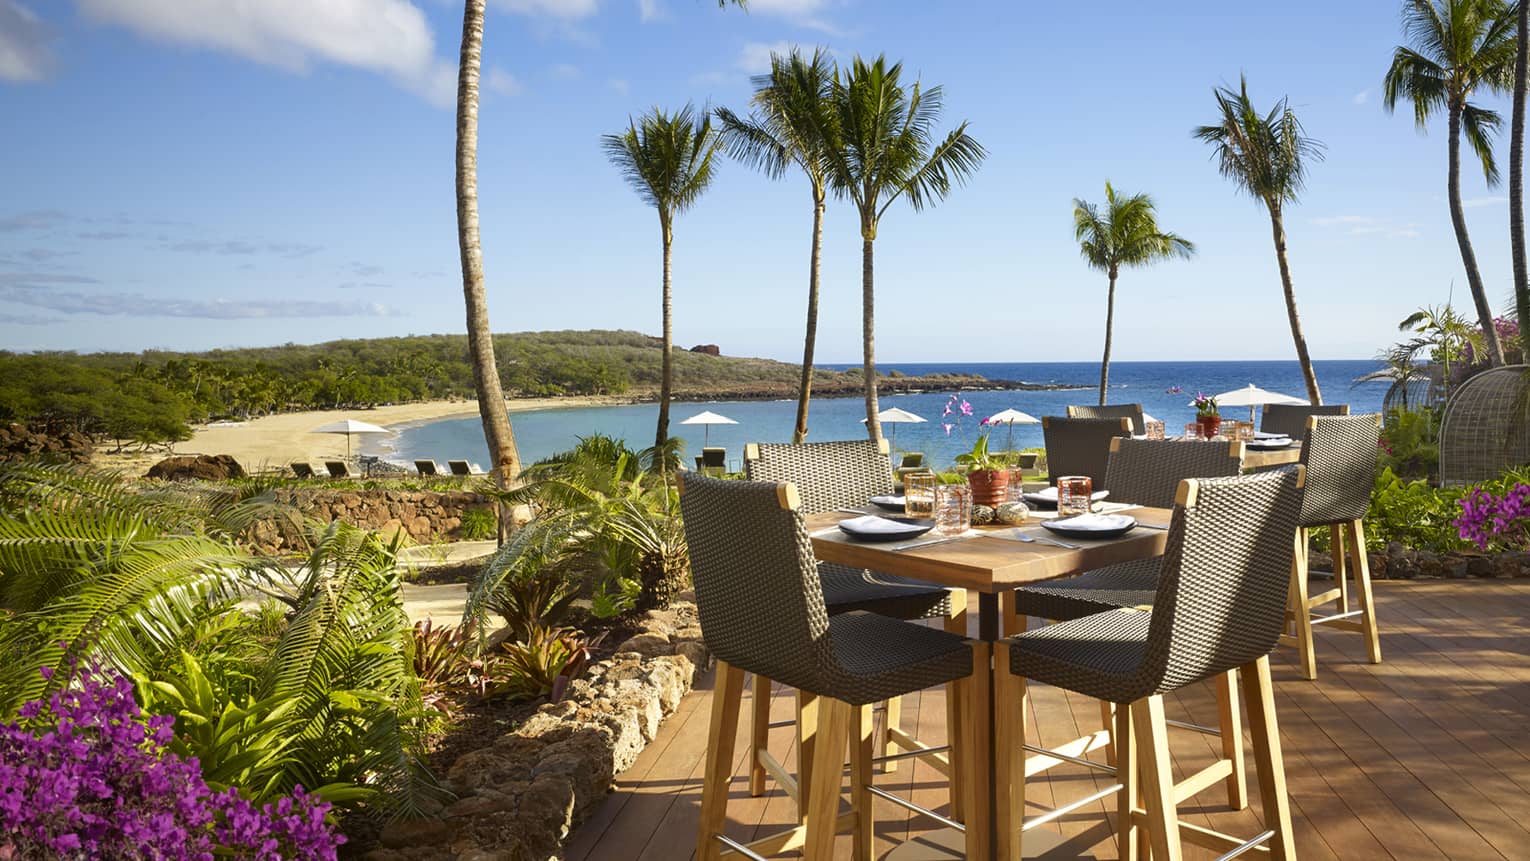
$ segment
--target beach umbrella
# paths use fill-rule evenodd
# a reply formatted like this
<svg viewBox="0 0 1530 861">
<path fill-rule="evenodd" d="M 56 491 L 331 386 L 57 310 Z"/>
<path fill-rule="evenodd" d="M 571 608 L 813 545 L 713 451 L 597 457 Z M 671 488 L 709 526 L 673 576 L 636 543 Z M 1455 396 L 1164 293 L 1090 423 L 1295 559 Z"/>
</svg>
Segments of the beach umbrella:
<svg viewBox="0 0 1530 861">
<path fill-rule="evenodd" d="M 991 425 L 1003 423 L 1009 425 L 1009 436 L 1006 450 L 1012 451 L 1013 435 L 1013 424 L 1039 424 L 1040 420 L 1026 413 L 1010 408 L 987 418 L 986 422 Z"/>
<path fill-rule="evenodd" d="M 1216 395 L 1215 398 L 1219 406 L 1249 406 L 1250 423 L 1254 422 L 1255 407 L 1269 404 L 1292 405 L 1308 405 L 1307 400 L 1259 388 L 1251 383 L 1245 388 L 1238 389 Z"/>
<path fill-rule="evenodd" d="M 683 425 L 705 425 L 704 447 L 709 446 L 709 431 L 711 425 L 730 425 L 739 424 L 736 421 L 716 413 L 708 411 L 704 411 L 679 422 Z"/>
<path fill-rule="evenodd" d="M 879 421 L 884 424 L 892 424 L 892 431 L 890 438 L 890 446 L 895 447 L 896 426 L 900 423 L 922 423 L 928 421 L 923 418 L 900 408 L 892 407 L 878 413 Z M 859 421 L 864 424 L 867 420 L 863 418 Z"/>
<path fill-rule="evenodd" d="M 351 434 L 391 433 L 388 429 L 375 425 L 350 419 L 346 419 L 323 425 L 312 430 L 311 433 L 345 434 L 347 441 L 347 460 L 350 460 L 351 448 Z"/>
</svg>

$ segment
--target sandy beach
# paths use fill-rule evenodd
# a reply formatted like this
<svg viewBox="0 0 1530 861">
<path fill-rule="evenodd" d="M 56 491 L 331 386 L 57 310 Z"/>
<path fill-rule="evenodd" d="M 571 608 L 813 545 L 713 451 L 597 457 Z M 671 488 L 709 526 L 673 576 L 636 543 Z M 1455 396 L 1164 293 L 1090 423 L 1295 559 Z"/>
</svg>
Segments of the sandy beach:
<svg viewBox="0 0 1530 861">
<path fill-rule="evenodd" d="M 249 473 L 269 468 L 285 469 L 289 462 L 299 460 L 317 461 L 345 458 L 347 441 L 344 435 L 310 433 L 315 427 L 348 418 L 390 428 L 443 419 L 478 415 L 476 400 L 445 400 L 384 406 L 368 409 L 311 411 L 271 415 L 245 422 L 194 426 L 192 440 L 175 445 L 175 455 L 222 454 L 232 455 Z M 601 406 L 631 403 L 632 398 L 604 396 L 570 396 L 507 400 L 507 408 L 511 413 L 559 407 Z M 98 450 L 94 462 L 104 467 L 139 475 L 167 455 L 162 452 L 111 454 Z M 365 444 L 363 437 L 352 437 L 353 454 Z"/>
</svg>

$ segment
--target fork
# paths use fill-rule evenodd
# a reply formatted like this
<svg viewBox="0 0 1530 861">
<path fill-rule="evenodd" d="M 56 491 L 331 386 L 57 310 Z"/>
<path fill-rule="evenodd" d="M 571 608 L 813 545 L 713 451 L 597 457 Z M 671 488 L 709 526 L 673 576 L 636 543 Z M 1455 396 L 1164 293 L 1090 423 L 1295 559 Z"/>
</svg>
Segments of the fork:
<svg viewBox="0 0 1530 861">
<path fill-rule="evenodd" d="M 1045 537 L 1035 537 L 1026 535 L 1022 533 L 1016 532 L 1012 535 L 1015 539 L 1025 543 L 1043 543 L 1053 545 L 1065 549 L 1080 549 L 1079 545 L 1072 544 Z"/>
</svg>

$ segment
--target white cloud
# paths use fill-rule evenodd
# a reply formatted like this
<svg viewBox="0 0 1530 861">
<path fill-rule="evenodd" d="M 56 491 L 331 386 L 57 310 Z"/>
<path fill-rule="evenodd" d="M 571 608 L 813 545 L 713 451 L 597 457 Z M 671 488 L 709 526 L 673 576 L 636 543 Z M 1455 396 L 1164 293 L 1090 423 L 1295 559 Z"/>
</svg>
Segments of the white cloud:
<svg viewBox="0 0 1530 861">
<path fill-rule="evenodd" d="M 1371 90 L 1367 89 L 1355 94 L 1352 98 L 1352 103 L 1355 105 L 1362 105 L 1367 104 Z"/>
<path fill-rule="evenodd" d="M 45 77 L 52 65 L 52 54 L 48 44 L 50 40 L 49 28 L 25 5 L 16 0 L 0 0 L 0 80 L 20 82 L 36 81 Z"/>
<path fill-rule="evenodd" d="M 494 67 L 489 70 L 484 83 L 485 87 L 492 92 L 507 96 L 515 95 L 523 91 L 523 85 L 512 75 L 499 67 Z"/>
<path fill-rule="evenodd" d="M 497 0 L 496 4 L 514 12 L 531 15 L 543 15 L 565 19 L 581 19 L 593 15 L 597 10 L 598 5 L 597 0 Z"/>
<path fill-rule="evenodd" d="M 405 88 L 439 105 L 451 105 L 455 92 L 456 62 L 437 57 L 434 37 L 423 11 L 408 0 L 143 0 L 75 0 L 83 13 L 93 21 L 125 27 L 149 38 L 224 52 L 301 74 L 321 62 L 361 68 L 386 75 Z"/>
<path fill-rule="evenodd" d="M 1501 196 L 1490 196 L 1490 197 L 1467 199 L 1462 201 L 1463 208 L 1474 208 L 1478 207 L 1502 205 L 1507 204 L 1509 198 Z"/>
<path fill-rule="evenodd" d="M 170 317 L 226 320 L 325 317 L 371 317 L 396 316 L 397 312 L 383 304 L 368 302 L 319 301 L 293 298 L 252 300 L 188 299 L 123 292 L 85 293 L 0 285 L 0 301 L 30 306 L 68 315 L 89 315 L 113 317 Z"/>
<path fill-rule="evenodd" d="M 663 10 L 658 0 L 638 0 L 640 19 L 646 22 L 663 16 Z"/>
<path fill-rule="evenodd" d="M 564 80 L 572 80 L 580 77 L 581 71 L 579 67 L 570 63 L 558 63 L 549 68 L 548 73 L 553 78 Z"/>
<path fill-rule="evenodd" d="M 1372 217 L 1357 215 L 1335 215 L 1315 218 L 1311 220 L 1313 224 L 1319 226 L 1362 226 L 1374 224 L 1376 220 Z"/>
<path fill-rule="evenodd" d="M 770 44 L 754 42 L 749 42 L 744 45 L 737 60 L 738 67 L 752 74 L 762 73 L 770 71 L 772 54 L 786 55 L 794 46 L 784 40 Z"/>
<path fill-rule="evenodd" d="M 800 25 L 829 32 L 834 32 L 833 26 L 820 16 L 821 12 L 831 4 L 830 0 L 750 0 L 748 7 L 749 12 L 782 17 Z"/>
<path fill-rule="evenodd" d="M 1343 233 L 1353 236 L 1378 236 L 1392 238 L 1410 238 L 1419 236 L 1420 232 L 1415 224 L 1398 225 L 1377 217 L 1350 214 L 1313 218 L 1310 223 L 1320 227 L 1341 228 Z"/>
</svg>

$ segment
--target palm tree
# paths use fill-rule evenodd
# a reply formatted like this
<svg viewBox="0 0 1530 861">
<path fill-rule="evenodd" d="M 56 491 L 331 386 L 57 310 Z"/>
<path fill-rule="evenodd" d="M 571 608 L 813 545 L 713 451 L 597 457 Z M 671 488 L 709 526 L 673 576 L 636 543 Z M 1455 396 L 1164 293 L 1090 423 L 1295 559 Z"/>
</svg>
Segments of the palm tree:
<svg viewBox="0 0 1530 861">
<path fill-rule="evenodd" d="M 829 180 L 824 155 L 836 145 L 835 128 L 828 101 L 834 72 L 828 57 L 821 49 L 816 49 L 809 60 L 794 48 L 787 57 L 772 54 L 772 72 L 752 78 L 756 89 L 751 116 L 743 119 L 724 107 L 717 110 L 723 142 L 730 155 L 752 165 L 773 178 L 780 178 L 791 164 L 800 167 L 809 180 L 813 204 L 813 224 L 811 242 L 805 340 L 793 441 L 799 443 L 805 441 L 812 382 L 820 285 L 822 229 Z"/>
<path fill-rule="evenodd" d="M 1076 239 L 1080 244 L 1081 254 L 1089 265 L 1108 274 L 1107 313 L 1099 392 L 1099 405 L 1106 405 L 1116 283 L 1121 266 L 1142 266 L 1174 257 L 1189 258 L 1195 251 L 1193 243 L 1175 234 L 1161 231 L 1156 221 L 1155 208 L 1151 198 L 1145 193 L 1128 196 L 1118 196 L 1108 180 L 1105 186 L 1106 201 L 1104 215 L 1095 205 L 1075 198 L 1073 213 Z"/>
<path fill-rule="evenodd" d="M 479 83 L 486 0 L 466 0 L 459 68 L 457 107 L 456 193 L 459 248 L 462 268 L 468 342 L 479 411 L 497 482 L 504 488 L 519 473 L 519 459 L 496 362 L 487 306 L 485 279 L 479 229 L 477 179 L 477 140 Z"/>
<path fill-rule="evenodd" d="M 692 206 L 712 181 L 714 157 L 721 144 L 711 125 L 709 111 L 698 112 L 689 104 L 672 115 L 656 108 L 638 120 L 630 120 L 626 132 L 603 136 L 602 144 L 610 160 L 642 199 L 657 210 L 661 229 L 663 265 L 662 288 L 662 335 L 661 388 L 655 447 L 662 447 L 668 438 L 669 409 L 672 387 L 672 293 L 671 289 L 673 218 Z"/>
<path fill-rule="evenodd" d="M 1384 104 L 1390 112 L 1402 98 L 1412 102 L 1417 126 L 1422 132 L 1431 116 L 1443 108 L 1448 116 L 1448 195 L 1451 218 L 1491 364 L 1500 365 L 1505 359 L 1466 225 L 1460 190 L 1460 140 L 1463 133 L 1478 157 L 1489 187 L 1497 185 L 1500 176 L 1492 152 L 1492 133 L 1502 124 L 1499 114 L 1468 101 L 1479 88 L 1498 93 L 1510 88 L 1514 79 L 1516 9 L 1500 0 L 1407 0 L 1403 10 L 1403 30 L 1414 47 L 1398 46 L 1384 80 Z"/>
<path fill-rule="evenodd" d="M 965 183 L 987 154 L 983 147 L 967 133 L 968 122 L 962 122 L 942 140 L 936 141 L 933 128 L 942 110 L 942 91 L 938 85 L 924 90 L 918 81 L 906 89 L 901 82 L 902 63 L 888 64 L 884 56 L 869 63 L 856 56 L 847 75 L 835 74 L 830 93 L 833 123 L 838 135 L 837 146 L 825 154 L 830 183 L 837 194 L 849 198 L 858 208 L 862 241 L 863 368 L 868 434 L 873 439 L 881 439 L 874 351 L 874 246 L 881 218 L 894 201 L 905 196 L 916 212 L 947 197 L 954 182 Z"/>
<path fill-rule="evenodd" d="M 1530 30 L 1530 5 L 1521 2 L 1516 5 L 1516 41 L 1509 181 L 1510 231 L 1516 314 L 1521 330 L 1522 353 L 1530 356 L 1530 350 L 1522 346 L 1530 342 L 1524 335 L 1525 327 L 1530 325 L 1530 275 L 1527 271 L 1523 205 L 1523 178 L 1522 174 L 1527 87 L 1530 87 L 1530 74 L 1526 71 L 1530 62 L 1530 40 L 1524 37 Z"/>
<path fill-rule="evenodd" d="M 1261 114 L 1250 102 L 1245 79 L 1240 79 L 1240 89 L 1218 88 L 1213 91 L 1220 113 L 1216 124 L 1196 128 L 1194 136 L 1214 147 L 1220 173 L 1234 182 L 1268 209 L 1290 328 L 1311 404 L 1323 403 L 1300 322 L 1286 250 L 1286 236 L 1283 224 L 1283 204 L 1296 201 L 1305 183 L 1308 159 L 1321 160 L 1323 144 L 1307 136 L 1285 97 L 1278 101 L 1268 114 Z"/>
</svg>

